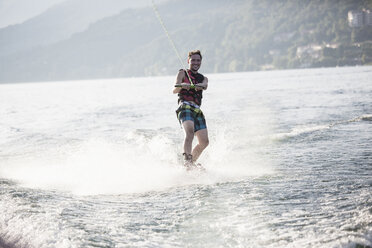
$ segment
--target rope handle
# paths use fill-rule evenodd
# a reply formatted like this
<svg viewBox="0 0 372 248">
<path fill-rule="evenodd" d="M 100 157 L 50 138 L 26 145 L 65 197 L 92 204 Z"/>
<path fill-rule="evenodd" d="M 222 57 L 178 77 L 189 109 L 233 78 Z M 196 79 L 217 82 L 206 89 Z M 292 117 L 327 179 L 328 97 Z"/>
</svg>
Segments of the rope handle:
<svg viewBox="0 0 372 248">
<path fill-rule="evenodd" d="M 190 83 L 190 89 L 195 89 L 197 87 L 201 87 L 199 88 L 205 89 L 205 87 L 203 86 L 201 86 L 193 84 L 191 85 Z M 181 87 L 185 86 L 181 84 L 178 84 L 174 85 L 174 87 Z"/>
</svg>

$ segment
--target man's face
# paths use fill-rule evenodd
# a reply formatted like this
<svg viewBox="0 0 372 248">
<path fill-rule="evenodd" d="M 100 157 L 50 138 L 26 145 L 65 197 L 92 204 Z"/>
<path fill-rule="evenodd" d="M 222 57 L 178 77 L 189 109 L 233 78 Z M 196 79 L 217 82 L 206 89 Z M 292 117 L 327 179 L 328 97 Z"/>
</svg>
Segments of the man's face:
<svg viewBox="0 0 372 248">
<path fill-rule="evenodd" d="M 193 71 L 198 71 L 201 65 L 201 60 L 200 55 L 196 54 L 192 55 L 188 60 L 189 65 L 189 69 Z"/>
</svg>

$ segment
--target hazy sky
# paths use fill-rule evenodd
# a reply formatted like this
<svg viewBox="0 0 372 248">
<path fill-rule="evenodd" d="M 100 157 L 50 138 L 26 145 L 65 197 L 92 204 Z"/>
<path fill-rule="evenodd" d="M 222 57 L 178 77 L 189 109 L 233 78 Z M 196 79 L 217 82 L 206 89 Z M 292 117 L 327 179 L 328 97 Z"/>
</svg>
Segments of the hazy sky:
<svg viewBox="0 0 372 248">
<path fill-rule="evenodd" d="M 5 27 L 9 25 L 20 23 L 24 21 L 41 13 L 50 7 L 58 3 L 65 1 L 66 0 L 0 0 L 0 28 Z"/>
<path fill-rule="evenodd" d="M 90 4 L 90 0 L 0 0 L 0 29 L 10 25 L 15 24 L 21 23 L 31 18 L 40 14 L 52 6 L 62 2 L 68 2 L 79 1 L 84 4 Z M 102 1 L 103 4 L 115 4 L 119 7 L 118 12 L 123 8 L 123 4 L 127 5 L 128 8 L 142 7 L 147 5 L 151 6 L 151 0 L 113 0 L 109 1 L 101 0 L 92 1 L 96 3 Z M 158 4 L 168 0 L 154 0 Z"/>
</svg>

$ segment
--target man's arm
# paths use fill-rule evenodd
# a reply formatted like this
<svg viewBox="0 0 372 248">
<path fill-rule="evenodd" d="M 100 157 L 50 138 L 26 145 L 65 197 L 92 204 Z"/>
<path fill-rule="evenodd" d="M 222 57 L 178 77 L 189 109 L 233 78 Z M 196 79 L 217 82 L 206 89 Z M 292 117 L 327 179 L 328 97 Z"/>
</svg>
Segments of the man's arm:
<svg viewBox="0 0 372 248">
<path fill-rule="evenodd" d="M 208 87 L 208 78 L 206 77 L 205 76 L 203 82 L 195 85 L 197 90 L 206 90 Z M 201 87 L 198 87 L 199 86 Z"/>
<path fill-rule="evenodd" d="M 176 84 L 175 84 L 176 86 L 174 87 L 173 92 L 175 94 L 179 93 L 183 88 L 188 89 L 190 88 L 190 85 L 186 84 L 184 84 L 182 83 L 184 79 L 185 75 L 185 71 L 183 70 L 179 70 L 179 72 L 176 79 Z M 178 85 L 183 87 L 175 87 L 177 86 L 178 86 Z"/>
</svg>

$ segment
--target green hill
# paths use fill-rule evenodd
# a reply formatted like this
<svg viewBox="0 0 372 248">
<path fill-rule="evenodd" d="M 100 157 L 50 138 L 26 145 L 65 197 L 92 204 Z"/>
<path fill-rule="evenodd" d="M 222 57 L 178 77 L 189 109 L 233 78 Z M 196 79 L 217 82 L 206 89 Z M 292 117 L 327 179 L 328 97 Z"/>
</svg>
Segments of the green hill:
<svg viewBox="0 0 372 248">
<path fill-rule="evenodd" d="M 267 0 L 216 0 L 212 1 L 180 0 L 166 3 L 158 6 L 159 11 L 182 56 L 186 58 L 188 50 L 201 49 L 204 56 L 202 69 L 204 73 L 315 67 L 371 64 L 372 60 L 372 25 L 354 29 L 348 26 L 347 15 L 349 10 L 372 9 L 372 1 L 362 0 L 281 0 L 277 1 Z M 0 55 L 0 82 L 56 80 L 161 75 L 174 75 L 181 66 L 151 8 L 133 10 L 126 10 L 115 16 L 107 18 L 93 24 L 85 31 L 74 35 L 69 40 L 5 56 Z"/>
</svg>

